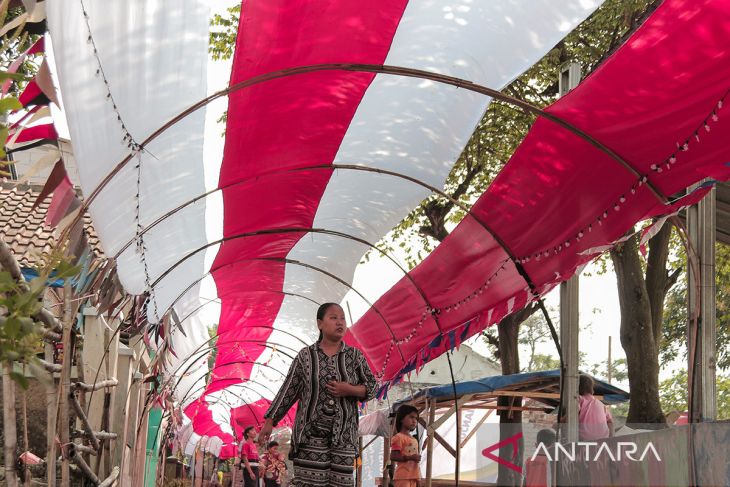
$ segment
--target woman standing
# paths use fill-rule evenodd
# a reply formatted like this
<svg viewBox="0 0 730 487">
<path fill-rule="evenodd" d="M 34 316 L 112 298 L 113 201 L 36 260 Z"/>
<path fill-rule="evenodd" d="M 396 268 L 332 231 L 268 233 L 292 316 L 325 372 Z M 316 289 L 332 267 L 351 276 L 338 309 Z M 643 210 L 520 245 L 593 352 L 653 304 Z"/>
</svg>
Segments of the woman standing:
<svg viewBox="0 0 730 487">
<path fill-rule="evenodd" d="M 319 340 L 314 344 L 301 350 L 294 360 L 283 385 L 265 415 L 266 421 L 259 436 L 260 443 L 267 442 L 272 429 L 285 415 L 294 404 L 299 401 L 292 435 L 290 456 L 294 466 L 293 486 L 352 486 L 354 463 L 357 455 L 358 423 L 358 403 L 373 398 L 377 383 L 364 357 L 360 351 L 344 343 L 343 338 L 347 330 L 343 309 L 337 303 L 325 303 L 317 310 L 317 324 L 320 331 Z"/>
</svg>

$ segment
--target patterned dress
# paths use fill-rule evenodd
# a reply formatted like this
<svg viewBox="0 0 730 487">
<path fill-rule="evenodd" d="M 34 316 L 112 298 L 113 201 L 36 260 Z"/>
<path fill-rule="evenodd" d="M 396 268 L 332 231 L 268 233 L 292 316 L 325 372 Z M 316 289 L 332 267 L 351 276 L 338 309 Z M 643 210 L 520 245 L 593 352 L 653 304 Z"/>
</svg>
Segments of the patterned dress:
<svg viewBox="0 0 730 487">
<path fill-rule="evenodd" d="M 276 425 L 294 404 L 299 401 L 293 431 L 290 457 L 294 464 L 294 485 L 299 486 L 337 485 L 352 486 L 352 472 L 357 451 L 358 429 L 358 399 L 350 397 L 340 398 L 332 396 L 325 386 L 330 381 L 341 381 L 356 385 L 366 385 L 366 400 L 373 397 L 377 387 L 377 383 L 362 353 L 343 342 L 341 349 L 332 357 L 328 357 L 316 343 L 300 351 L 289 370 L 286 380 L 265 415 Z"/>
</svg>

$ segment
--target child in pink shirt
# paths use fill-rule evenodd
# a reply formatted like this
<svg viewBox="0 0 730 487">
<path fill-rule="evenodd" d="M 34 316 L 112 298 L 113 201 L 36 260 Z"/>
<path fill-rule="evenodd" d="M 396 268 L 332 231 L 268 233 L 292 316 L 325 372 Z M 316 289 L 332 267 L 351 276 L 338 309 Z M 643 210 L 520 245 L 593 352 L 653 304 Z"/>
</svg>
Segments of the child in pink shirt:
<svg viewBox="0 0 730 487">
<path fill-rule="evenodd" d="M 590 376 L 581 374 L 579 378 L 579 402 L 578 406 L 579 410 L 578 418 L 579 422 L 579 436 L 581 441 L 591 441 L 611 437 L 614 433 L 613 420 L 609 409 L 599 400 L 593 396 L 594 390 L 594 381 Z"/>
</svg>

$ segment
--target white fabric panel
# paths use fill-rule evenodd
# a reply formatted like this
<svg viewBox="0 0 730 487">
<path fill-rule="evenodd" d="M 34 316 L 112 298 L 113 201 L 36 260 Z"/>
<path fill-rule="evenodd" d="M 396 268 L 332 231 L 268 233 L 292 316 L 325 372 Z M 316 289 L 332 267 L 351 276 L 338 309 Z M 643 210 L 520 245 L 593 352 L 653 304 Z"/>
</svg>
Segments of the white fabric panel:
<svg viewBox="0 0 730 487">
<path fill-rule="evenodd" d="M 599 5 L 601 1 L 575 0 L 562 2 L 559 9 L 552 0 L 499 1 L 475 3 L 469 0 L 422 0 L 409 2 L 385 64 L 410 67 L 451 75 L 500 89 L 533 64 Z M 362 165 L 404 173 L 440 188 L 489 103 L 489 98 L 465 90 L 428 81 L 378 74 L 363 98 L 335 159 L 335 163 Z M 429 190 L 399 178 L 355 171 L 341 170 L 334 173 L 323 196 L 313 226 L 336 230 L 377 242 L 413 208 L 429 194 Z M 302 238 L 289 254 L 290 258 L 308 262 L 323 254 L 338 266 L 337 275 L 350 282 L 363 251 L 360 243 L 344 240 L 324 254 L 317 239 Z"/>
<path fill-rule="evenodd" d="M 183 0 L 172 7 L 162 0 L 132 0 L 124 2 L 85 0 L 93 43 L 87 41 L 88 33 L 80 1 L 58 0 L 48 4 L 48 18 L 64 107 L 84 194 L 89 195 L 99 183 L 130 151 L 123 142 L 124 133 L 113 107 L 114 101 L 125 125 L 137 142 L 141 142 L 170 119 L 206 95 L 208 8 L 203 0 Z M 139 223 L 143 226 L 206 190 L 203 165 L 204 110 L 199 110 L 165 132 L 116 176 L 91 205 L 90 211 L 106 254 L 113 255 L 134 236 L 137 229 L 136 207 L 139 203 Z M 147 271 L 134 244 L 119 257 L 119 276 L 126 290 L 134 294 L 143 293 L 151 282 L 182 255 L 206 243 L 205 203 L 198 203 L 181 214 L 169 219 L 145 235 Z M 187 264 L 184 270 L 198 276 L 203 274 L 205 256 L 201 253 Z M 165 302 L 153 303 L 149 311 L 162 313 L 169 304 L 167 295 L 178 295 L 184 286 L 176 291 L 164 290 Z M 108 90 L 97 70 L 100 62 L 109 84 Z M 138 163 L 140 193 L 137 199 Z"/>
<path fill-rule="evenodd" d="M 190 437 L 184 450 L 185 455 L 193 455 L 201 439 L 200 435 L 196 434 L 197 433 L 193 433 Z"/>
<path fill-rule="evenodd" d="M 203 296 L 215 296 L 215 289 L 212 277 L 206 277 L 201 283 L 194 286 L 176 305 L 176 314 L 181 321 L 180 328 L 174 327 L 170 334 L 170 338 L 175 355 L 169 355 L 168 374 L 172 375 L 178 384 L 175 390 L 175 397 L 185 406 L 201 395 L 208 370 L 208 357 L 211 352 L 210 348 L 214 343 L 209 341 L 208 326 L 217 322 L 220 315 L 220 304 L 213 298 Z M 213 292 L 208 291 L 212 284 Z"/>
</svg>

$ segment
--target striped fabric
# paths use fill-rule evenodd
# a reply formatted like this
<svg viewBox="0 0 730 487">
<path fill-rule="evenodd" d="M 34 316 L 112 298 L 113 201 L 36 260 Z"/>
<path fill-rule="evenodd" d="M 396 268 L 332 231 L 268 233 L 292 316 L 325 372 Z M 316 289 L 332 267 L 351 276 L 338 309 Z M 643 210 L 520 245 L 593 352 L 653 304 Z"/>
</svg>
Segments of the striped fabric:
<svg viewBox="0 0 730 487">
<path fill-rule="evenodd" d="M 241 425 L 259 422 L 297 351 L 316 339 L 315 311 L 319 302 L 340 300 L 350 290 L 354 269 L 365 252 L 431 192 L 413 179 L 440 188 L 490 101 L 488 97 L 433 81 L 386 74 L 329 69 L 282 77 L 234 92 L 230 97 L 223 161 L 207 160 L 203 150 L 204 112 L 197 111 L 164 132 L 117 172 L 92 203 L 91 213 L 107 255 L 116 256 L 123 286 L 133 294 L 152 290 L 148 316 L 154 322 L 172 308 L 183 326 L 169 337 L 177 357 L 170 357 L 170 373 L 177 385 L 176 396 L 194 427 L 189 441 L 217 437 L 221 456 L 231 456 Z M 366 9 L 355 0 L 245 0 L 230 84 L 286 69 L 326 63 L 354 63 L 401 66 L 462 78 L 500 90 L 540 58 L 600 4 L 600 0 L 565 0 L 557 9 L 554 0 L 498 0 L 487 2 L 460 0 L 372 0 Z M 127 2 L 84 1 L 86 16 L 77 1 L 59 0 L 48 5 L 48 17 L 58 78 L 84 191 L 90 195 L 129 151 L 129 135 L 138 144 L 175 115 L 205 96 L 207 21 L 206 1 L 184 0 L 173 9 L 158 0 L 134 0 Z M 217 357 L 210 383 L 206 384 L 207 326 L 218 323 Z M 418 332 L 425 338 L 440 334 L 438 323 L 427 316 Z M 400 370 L 406 353 L 392 362 Z M 378 330 L 378 340 L 392 337 Z M 393 332 L 399 327 L 388 317 Z"/>
</svg>

